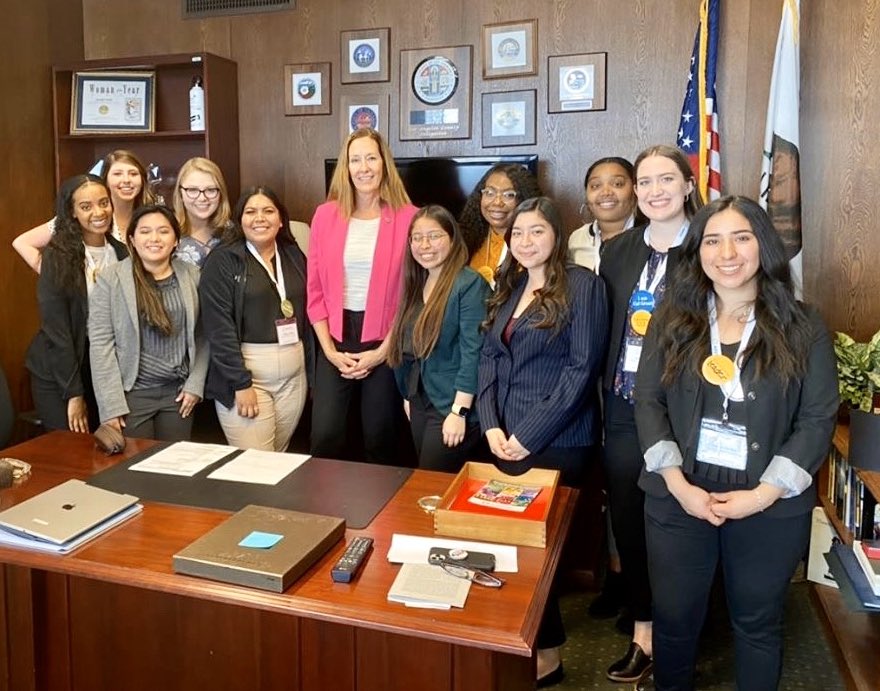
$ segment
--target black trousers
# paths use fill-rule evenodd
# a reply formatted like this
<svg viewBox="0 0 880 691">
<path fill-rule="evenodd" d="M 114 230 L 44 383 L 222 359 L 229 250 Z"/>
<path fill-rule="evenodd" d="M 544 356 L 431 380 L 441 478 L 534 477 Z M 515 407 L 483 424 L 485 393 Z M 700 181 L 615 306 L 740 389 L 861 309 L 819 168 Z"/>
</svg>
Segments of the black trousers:
<svg viewBox="0 0 880 691">
<path fill-rule="evenodd" d="M 626 590 L 627 604 L 635 621 L 651 621 L 651 591 L 648 571 L 644 522 L 644 493 L 637 485 L 644 462 L 637 436 L 633 408 L 625 399 L 606 391 L 604 399 L 605 433 L 603 460 L 607 486 L 612 529 L 621 563 L 622 575 Z"/>
<path fill-rule="evenodd" d="M 68 413 L 68 402 L 64 399 L 61 389 L 52 381 L 41 378 L 31 373 L 30 379 L 32 395 L 37 413 L 41 420 L 43 428 L 48 431 L 57 430 L 69 430 Z M 99 426 L 97 404 L 91 384 L 90 374 L 86 368 L 85 372 L 88 379 L 85 386 L 84 396 L 88 413 L 89 428 L 92 432 Z"/>
<path fill-rule="evenodd" d="M 465 437 L 462 443 L 454 447 L 448 447 L 443 443 L 442 427 L 446 417 L 434 408 L 425 392 L 421 390 L 410 399 L 410 427 L 415 445 L 419 468 L 444 472 L 457 473 L 466 461 L 486 459 L 487 454 L 478 422 L 473 420 L 473 415 L 469 416 L 466 426 Z"/>
<path fill-rule="evenodd" d="M 360 394 L 360 418 L 366 461 L 393 465 L 402 464 L 407 459 L 398 459 L 398 432 L 403 414 L 402 401 L 391 369 L 385 364 L 377 366 L 366 378 L 359 380 L 344 379 L 336 368 L 330 363 L 319 349 L 313 391 L 311 442 L 312 455 L 330 458 L 349 458 L 346 434 L 352 398 L 356 391 Z M 361 343 L 359 339 L 362 330 L 363 312 L 344 311 L 343 341 L 336 342 L 337 350 L 349 352 L 362 352 L 379 346 L 378 342 Z"/>
<path fill-rule="evenodd" d="M 656 688 L 666 691 L 688 691 L 694 688 L 694 674 L 699 636 L 706 616 L 708 599 L 717 563 L 721 564 L 735 644 L 736 688 L 746 691 L 774 691 L 779 685 L 782 661 L 782 623 L 785 595 L 797 565 L 807 549 L 811 524 L 810 513 L 777 519 L 760 513 L 739 520 L 729 520 L 717 527 L 687 514 L 673 497 L 658 498 L 648 495 L 645 506 L 648 555 L 654 599 L 653 642 L 654 676 Z"/>
</svg>

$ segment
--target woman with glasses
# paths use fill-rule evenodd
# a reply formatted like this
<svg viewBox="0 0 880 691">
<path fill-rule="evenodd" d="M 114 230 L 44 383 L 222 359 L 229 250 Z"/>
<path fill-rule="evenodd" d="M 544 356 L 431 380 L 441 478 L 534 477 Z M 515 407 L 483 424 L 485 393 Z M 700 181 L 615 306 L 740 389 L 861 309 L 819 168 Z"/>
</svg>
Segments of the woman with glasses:
<svg viewBox="0 0 880 691">
<path fill-rule="evenodd" d="M 114 239 L 122 242 L 127 228 L 135 210 L 142 205 L 152 203 L 156 200 L 147 183 L 147 172 L 145 167 L 133 152 L 121 149 L 110 152 L 101 163 L 101 177 L 110 193 L 112 205 L 112 221 L 110 231 Z M 44 248 L 49 244 L 56 230 L 57 216 L 21 234 L 13 240 L 12 246 L 34 271 L 39 272 Z"/>
<path fill-rule="evenodd" d="M 605 157 L 595 161 L 588 168 L 584 179 L 585 201 L 580 212 L 591 219 L 571 234 L 568 241 L 569 258 L 576 263 L 597 271 L 602 244 L 634 225 L 639 217 L 639 222 L 644 221 L 638 209 L 633 180 L 634 169 L 629 161 L 620 157 Z"/>
<path fill-rule="evenodd" d="M 188 440 L 191 433 L 193 408 L 202 398 L 208 360 L 207 347 L 201 336 L 198 293 L 199 271 L 195 266 L 171 258 L 181 235 L 174 213 L 164 205 L 146 205 L 135 212 L 125 235 L 132 254 L 129 258 L 103 271 L 89 301 L 90 360 L 101 422 L 133 437 L 172 441 Z"/>
<path fill-rule="evenodd" d="M 210 345 L 210 362 L 204 396 L 214 400 L 219 421 L 229 444 L 240 448 L 282 452 L 287 448 L 305 405 L 312 347 L 311 332 L 305 310 L 306 260 L 289 230 L 289 213 L 273 190 L 263 185 L 243 191 L 233 212 L 233 226 L 219 246 L 209 254 L 203 268 L 199 291 L 205 335 Z"/>
<path fill-rule="evenodd" d="M 678 257 L 678 248 L 701 201 L 687 157 L 679 149 L 659 144 L 645 150 L 634 160 L 637 203 L 649 222 L 619 235 L 606 244 L 602 257 L 600 271 L 610 294 L 611 319 L 609 351 L 603 378 L 604 400 L 604 445 L 603 464 L 606 478 L 613 531 L 621 562 L 627 606 L 635 621 L 632 641 L 625 655 L 609 666 L 605 675 L 614 682 L 635 682 L 651 670 L 652 628 L 651 594 L 645 542 L 644 493 L 637 484 L 644 463 L 636 432 L 633 392 L 645 335 L 654 310 L 662 301 Z"/>
<path fill-rule="evenodd" d="M 351 133 L 341 148 L 326 202 L 317 208 L 311 224 L 308 269 L 308 314 L 322 350 L 317 362 L 313 398 L 311 453 L 320 457 L 347 458 L 346 436 L 351 398 L 360 393 L 360 419 L 367 461 L 394 464 L 397 459 L 398 428 L 402 417 L 400 397 L 391 370 L 386 363 L 390 331 L 399 303 L 403 258 L 407 249 L 409 227 L 416 210 L 409 199 L 384 138 L 372 129 L 360 129 Z"/>
<path fill-rule="evenodd" d="M 185 161 L 178 174 L 178 184 L 173 193 L 173 206 L 182 235 L 174 257 L 183 260 L 201 268 L 210 251 L 220 243 L 220 235 L 230 225 L 231 209 L 226 186 L 222 173 L 215 163 L 203 157 L 195 157 Z"/>
<path fill-rule="evenodd" d="M 568 262 L 566 236 L 557 209 L 547 197 L 527 199 L 514 210 L 510 235 L 510 254 L 499 273 L 497 290 L 488 302 L 486 330 L 479 366 L 477 406 L 481 425 L 498 468 L 509 475 L 519 475 L 534 467 L 558 470 L 562 484 L 581 488 L 592 460 L 597 459 L 601 433 L 597 384 L 607 347 L 608 317 L 605 286 L 595 273 Z M 565 637 L 557 602 L 554 596 L 548 603 L 538 635 L 538 683 L 544 685 L 560 680 L 563 672 L 559 651 Z"/>
<path fill-rule="evenodd" d="M 524 200 L 542 195 L 536 179 L 521 164 L 501 163 L 492 167 L 478 183 L 468 198 L 459 218 L 459 222 L 468 252 L 470 266 L 480 274 L 493 288 L 495 284 L 495 273 L 507 255 L 505 236 L 510 228 L 515 207 Z"/>
<path fill-rule="evenodd" d="M 404 279 L 401 301 L 390 337 L 389 364 L 393 367 L 398 386 L 404 397 L 420 468 L 456 473 L 465 461 L 472 458 L 481 440 L 479 421 L 473 405 L 482 337 L 479 326 L 485 318 L 485 302 L 490 291 L 485 281 L 467 265 L 467 251 L 457 223 L 444 207 L 433 205 L 422 209 L 414 216 L 409 233 L 409 250 L 404 259 Z"/>
</svg>

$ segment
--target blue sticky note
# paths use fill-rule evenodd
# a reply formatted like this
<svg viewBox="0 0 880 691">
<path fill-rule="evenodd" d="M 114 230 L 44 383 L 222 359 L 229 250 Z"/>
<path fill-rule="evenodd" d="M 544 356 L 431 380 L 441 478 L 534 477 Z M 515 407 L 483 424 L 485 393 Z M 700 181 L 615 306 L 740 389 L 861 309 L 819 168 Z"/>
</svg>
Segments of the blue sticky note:
<svg viewBox="0 0 880 691">
<path fill-rule="evenodd" d="M 253 531 L 238 543 L 240 547 L 260 549 L 267 549 L 272 547 L 282 539 L 284 535 L 263 532 L 261 531 Z"/>
</svg>

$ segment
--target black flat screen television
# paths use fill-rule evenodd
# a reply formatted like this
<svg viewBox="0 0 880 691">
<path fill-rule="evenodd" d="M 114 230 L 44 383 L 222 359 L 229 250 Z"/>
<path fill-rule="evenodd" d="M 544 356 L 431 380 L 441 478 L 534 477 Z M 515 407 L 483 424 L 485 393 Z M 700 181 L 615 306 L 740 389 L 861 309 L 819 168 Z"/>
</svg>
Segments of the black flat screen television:
<svg viewBox="0 0 880 691">
<path fill-rule="evenodd" d="M 517 163 L 528 169 L 537 179 L 538 169 L 538 154 L 525 154 L 523 155 L 505 155 L 478 157 L 420 158 L 395 158 L 395 163 L 413 203 L 420 207 L 430 203 L 444 205 L 457 219 L 469 194 L 486 172 L 498 163 Z M 336 164 L 336 159 L 325 159 L 325 189 L 329 190 L 330 183 Z"/>
</svg>

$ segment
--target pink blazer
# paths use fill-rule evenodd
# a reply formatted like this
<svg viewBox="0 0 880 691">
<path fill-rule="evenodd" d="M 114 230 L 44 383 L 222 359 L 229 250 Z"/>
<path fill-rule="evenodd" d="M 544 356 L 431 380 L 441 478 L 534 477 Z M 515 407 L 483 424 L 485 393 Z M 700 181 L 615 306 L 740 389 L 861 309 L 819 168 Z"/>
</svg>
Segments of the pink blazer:
<svg viewBox="0 0 880 691">
<path fill-rule="evenodd" d="M 307 314 L 312 323 L 327 319 L 331 336 L 337 341 L 342 341 L 342 326 L 344 277 L 343 256 L 349 223 L 340 213 L 336 201 L 320 204 L 311 221 L 307 273 Z M 383 204 L 380 225 L 368 289 L 361 342 L 383 340 L 390 330 L 395 316 L 400 296 L 403 258 L 408 245 L 408 228 L 417 208 L 409 204 L 396 210 Z"/>
</svg>

